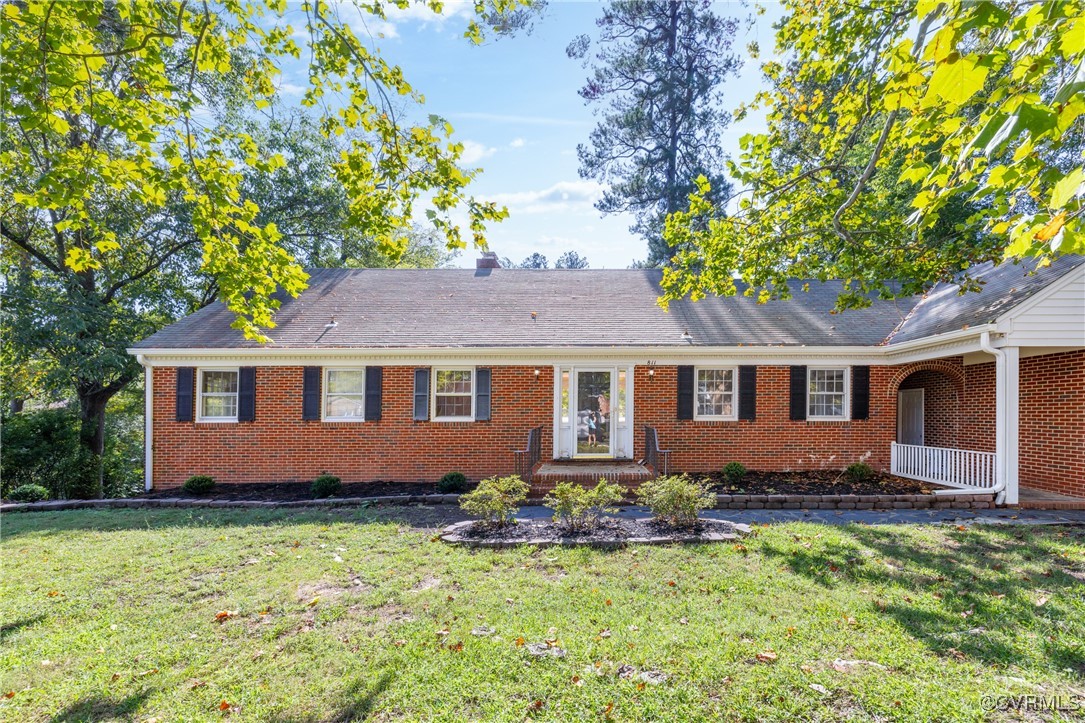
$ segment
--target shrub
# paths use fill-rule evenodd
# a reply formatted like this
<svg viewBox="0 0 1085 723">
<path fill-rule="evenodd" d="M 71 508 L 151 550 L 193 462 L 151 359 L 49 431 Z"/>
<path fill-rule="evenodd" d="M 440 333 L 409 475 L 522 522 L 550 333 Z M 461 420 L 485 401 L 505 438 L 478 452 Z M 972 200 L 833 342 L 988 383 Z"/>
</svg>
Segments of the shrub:
<svg viewBox="0 0 1085 723">
<path fill-rule="evenodd" d="M 656 518 L 677 527 L 691 527 L 696 524 L 699 510 L 714 506 L 715 498 L 703 482 L 695 482 L 686 475 L 660 477 L 645 483 L 640 487 L 638 495 L 641 502 L 649 507 Z"/>
<path fill-rule="evenodd" d="M 8 496 L 12 501 L 19 502 L 37 502 L 49 499 L 48 490 L 43 486 L 35 484 L 24 484 L 11 490 Z"/>
<path fill-rule="evenodd" d="M 436 488 L 439 493 L 454 493 L 466 491 L 467 486 L 467 478 L 462 472 L 454 471 L 445 474 L 437 483 Z"/>
<path fill-rule="evenodd" d="M 311 492 L 315 497 L 320 498 L 331 497 L 339 493 L 342 487 L 340 478 L 324 472 L 311 483 Z"/>
<path fill-rule="evenodd" d="M 740 482 L 746 474 L 747 470 L 745 466 L 741 462 L 733 461 L 726 464 L 722 469 L 722 475 L 728 484 L 734 484 Z"/>
<path fill-rule="evenodd" d="M 870 465 L 861 462 L 857 462 L 849 465 L 845 468 L 844 473 L 848 480 L 853 483 L 860 483 L 870 481 L 875 475 L 875 471 Z"/>
<path fill-rule="evenodd" d="M 529 485 L 516 475 L 504 477 L 496 477 L 482 480 L 472 492 L 461 495 L 460 506 L 465 512 L 480 517 L 483 523 L 498 527 L 510 524 L 520 505 L 526 498 L 529 489 Z"/>
<path fill-rule="evenodd" d="M 614 507 L 622 498 L 622 489 L 620 485 L 609 482 L 602 477 L 594 488 L 588 489 L 572 482 L 562 482 L 556 485 L 553 491 L 544 499 L 544 503 L 555 510 L 554 521 L 572 531 L 590 529 L 596 525 L 603 514 L 615 511 Z"/>
<path fill-rule="evenodd" d="M 208 493 L 214 488 L 215 484 L 213 477 L 206 475 L 195 475 L 186 480 L 182 487 L 185 492 L 195 495 L 200 495 Z"/>
</svg>

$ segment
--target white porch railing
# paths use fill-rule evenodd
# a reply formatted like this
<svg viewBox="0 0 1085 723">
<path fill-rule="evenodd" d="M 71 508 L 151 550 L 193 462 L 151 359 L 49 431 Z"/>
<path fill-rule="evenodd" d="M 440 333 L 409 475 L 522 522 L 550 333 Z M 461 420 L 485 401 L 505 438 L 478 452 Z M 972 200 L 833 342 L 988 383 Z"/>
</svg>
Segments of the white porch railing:
<svg viewBox="0 0 1085 723">
<path fill-rule="evenodd" d="M 995 453 L 916 445 L 901 444 L 893 442 L 891 448 L 891 472 L 899 476 L 960 489 L 984 491 L 993 488 L 996 483 L 996 457 Z"/>
</svg>

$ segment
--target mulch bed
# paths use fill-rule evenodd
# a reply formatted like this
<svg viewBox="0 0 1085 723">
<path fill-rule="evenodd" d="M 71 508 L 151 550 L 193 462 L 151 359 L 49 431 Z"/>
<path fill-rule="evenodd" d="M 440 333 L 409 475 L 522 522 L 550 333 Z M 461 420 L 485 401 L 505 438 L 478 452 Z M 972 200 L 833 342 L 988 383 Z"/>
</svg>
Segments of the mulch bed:
<svg viewBox="0 0 1085 723">
<path fill-rule="evenodd" d="M 634 542 L 662 543 L 673 542 L 717 542 L 737 539 L 741 535 L 749 532 L 750 527 L 721 520 L 701 519 L 693 528 L 677 528 L 653 518 L 632 519 L 617 517 L 605 517 L 591 529 L 572 532 L 548 519 L 517 520 L 515 524 L 499 527 L 485 525 L 476 521 L 467 521 L 450 526 L 444 530 L 441 538 L 447 542 L 486 546 L 508 546 L 518 544 L 545 544 L 610 546 Z"/>
<path fill-rule="evenodd" d="M 876 474 L 870 481 L 858 483 L 850 482 L 840 470 L 773 472 L 748 472 L 739 483 L 731 483 L 719 472 L 691 474 L 694 479 L 708 479 L 714 492 L 724 494 L 773 495 L 904 495 L 931 494 L 936 487 L 922 482 L 884 474 Z"/>
<path fill-rule="evenodd" d="M 237 500 L 274 502 L 311 500 L 315 498 L 310 489 L 310 483 L 218 483 L 210 493 L 203 495 L 190 495 L 181 488 L 158 489 L 138 495 L 142 498 L 196 498 L 222 500 Z M 335 497 L 369 497 L 399 495 L 407 496 L 433 494 L 437 493 L 435 484 L 427 483 L 409 483 L 379 480 L 370 482 L 356 483 L 344 483 L 341 490 Z"/>
</svg>

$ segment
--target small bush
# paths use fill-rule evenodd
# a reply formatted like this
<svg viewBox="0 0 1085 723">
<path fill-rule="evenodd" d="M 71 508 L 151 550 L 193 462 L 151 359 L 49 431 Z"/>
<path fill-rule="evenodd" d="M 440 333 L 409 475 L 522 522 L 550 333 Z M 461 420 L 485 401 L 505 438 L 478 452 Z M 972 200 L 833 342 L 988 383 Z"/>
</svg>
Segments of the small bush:
<svg viewBox="0 0 1085 723">
<path fill-rule="evenodd" d="M 620 485 L 609 482 L 602 477 L 594 488 L 588 489 L 572 482 L 562 482 L 556 485 L 553 491 L 544 499 L 544 503 L 555 510 L 554 521 L 572 531 L 591 529 L 598 523 L 600 517 L 606 513 L 615 511 L 615 505 L 622 500 L 622 489 Z"/>
<path fill-rule="evenodd" d="M 733 461 L 726 464 L 722 469 L 722 475 L 727 483 L 731 484 L 735 484 L 742 481 L 747 471 L 746 467 L 741 462 Z"/>
<path fill-rule="evenodd" d="M 528 484 L 516 475 L 504 477 L 496 477 L 482 480 L 472 492 L 461 495 L 460 506 L 465 512 L 480 517 L 483 523 L 497 527 L 505 526 L 511 522 L 520 505 L 526 498 L 529 488 Z"/>
<path fill-rule="evenodd" d="M 24 484 L 11 490 L 8 496 L 12 501 L 19 502 L 37 502 L 47 500 L 49 496 L 48 490 L 43 486 L 35 484 Z"/>
<path fill-rule="evenodd" d="M 691 527 L 696 525 L 699 511 L 714 505 L 716 499 L 703 482 L 695 482 L 686 475 L 660 477 L 644 483 L 638 493 L 639 500 L 651 509 L 655 517 L 676 527 Z"/>
<path fill-rule="evenodd" d="M 454 471 L 445 474 L 438 482 L 436 488 L 439 493 L 456 493 L 465 491 L 467 487 L 467 478 L 462 472 Z"/>
<path fill-rule="evenodd" d="M 857 462 L 849 465 L 845 468 L 844 473 L 848 480 L 853 483 L 860 483 L 870 481 L 875 475 L 875 471 L 870 465 L 861 462 Z"/>
<path fill-rule="evenodd" d="M 331 497 L 339 493 L 342 487 L 340 478 L 324 472 L 311 483 L 311 493 L 318 498 L 324 498 Z"/>
<path fill-rule="evenodd" d="M 215 484 L 213 477 L 206 475 L 195 475 L 186 480 L 182 487 L 185 492 L 195 495 L 200 495 L 208 493 L 214 488 Z"/>
</svg>

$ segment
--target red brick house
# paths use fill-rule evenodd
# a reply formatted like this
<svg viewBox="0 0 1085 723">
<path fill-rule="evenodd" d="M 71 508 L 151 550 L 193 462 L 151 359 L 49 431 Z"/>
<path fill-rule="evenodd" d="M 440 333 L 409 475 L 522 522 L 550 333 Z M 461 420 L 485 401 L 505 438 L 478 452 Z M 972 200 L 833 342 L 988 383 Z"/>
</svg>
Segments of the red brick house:
<svg viewBox="0 0 1085 723">
<path fill-rule="evenodd" d="M 898 474 L 966 490 L 996 491 L 1001 502 L 1015 503 L 1020 485 L 1085 497 L 1085 258 L 1066 256 L 1045 268 L 1005 264 L 977 269 L 984 290 L 961 295 L 954 285 L 939 285 L 920 299 L 875 300 L 868 309 L 831 314 L 840 284 L 815 282 L 789 300 L 761 304 L 742 296 L 658 305 L 659 270 L 502 270 L 488 254 L 475 270 L 314 270 L 305 293 L 284 301 L 268 346 L 246 341 L 231 326 L 231 314 L 220 304 L 208 306 L 132 347 L 147 372 L 147 489 L 175 487 L 193 473 L 211 474 L 220 482 L 306 481 L 327 470 L 347 480 L 433 481 L 453 469 L 475 478 L 517 470 L 544 487 L 554 474 L 553 461 L 605 461 L 630 475 L 718 469 L 733 459 L 757 470 L 840 468 L 858 460 Z"/>
</svg>

